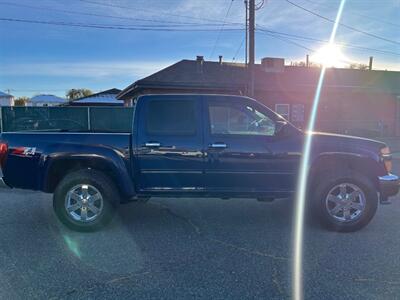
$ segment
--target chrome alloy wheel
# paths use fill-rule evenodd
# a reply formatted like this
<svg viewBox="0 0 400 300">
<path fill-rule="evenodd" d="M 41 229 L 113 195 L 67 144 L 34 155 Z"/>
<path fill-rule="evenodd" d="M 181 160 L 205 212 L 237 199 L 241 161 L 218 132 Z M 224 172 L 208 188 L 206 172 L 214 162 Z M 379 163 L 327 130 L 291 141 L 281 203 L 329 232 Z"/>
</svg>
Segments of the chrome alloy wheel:
<svg viewBox="0 0 400 300">
<path fill-rule="evenodd" d="M 101 214 L 103 207 L 103 198 L 100 192 L 94 187 L 90 185 L 84 184 L 80 184 L 70 189 L 67 194 L 65 200 L 65 208 L 69 216 L 76 221 L 83 222 L 89 222 L 94 220 Z"/>
<path fill-rule="evenodd" d="M 333 187 L 329 192 L 325 200 L 326 208 L 330 216 L 331 216 L 336 220 L 342 222 L 346 222 L 353 221 L 360 218 L 365 209 L 366 205 L 366 198 L 364 193 L 357 185 L 349 183 L 342 183 Z"/>
</svg>

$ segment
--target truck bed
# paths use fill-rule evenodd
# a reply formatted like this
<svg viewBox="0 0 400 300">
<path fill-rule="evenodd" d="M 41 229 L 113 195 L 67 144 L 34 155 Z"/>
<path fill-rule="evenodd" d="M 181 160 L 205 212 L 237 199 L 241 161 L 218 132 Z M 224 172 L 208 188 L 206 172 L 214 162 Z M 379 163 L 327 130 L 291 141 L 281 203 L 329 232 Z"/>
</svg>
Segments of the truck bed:
<svg viewBox="0 0 400 300">
<path fill-rule="evenodd" d="M 56 132 L 42 132 L 32 131 L 30 132 L 11 132 L 1 134 L 0 139 L 5 140 L 12 146 L 3 172 L 6 179 L 6 183 L 12 187 L 36 190 L 43 190 L 42 184 L 46 167 L 46 162 L 50 156 L 54 159 L 57 155 L 65 157 L 72 156 L 76 157 L 80 155 L 85 156 L 96 156 L 90 152 L 94 147 L 105 152 L 110 151 L 118 154 L 122 159 L 125 164 L 126 169 L 130 171 L 130 144 L 131 134 L 127 133 L 90 133 Z M 30 153 L 23 153 L 22 149 L 30 149 Z"/>
</svg>

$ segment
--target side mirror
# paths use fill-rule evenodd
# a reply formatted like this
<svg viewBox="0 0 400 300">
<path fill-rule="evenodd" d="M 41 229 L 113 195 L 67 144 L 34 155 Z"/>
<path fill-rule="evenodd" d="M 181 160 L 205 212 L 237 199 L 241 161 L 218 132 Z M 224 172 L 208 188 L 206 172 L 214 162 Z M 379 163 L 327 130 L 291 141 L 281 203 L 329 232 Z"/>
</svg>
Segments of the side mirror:
<svg viewBox="0 0 400 300">
<path fill-rule="evenodd" d="M 287 131 L 288 125 L 287 127 L 288 123 L 287 122 L 282 120 L 278 120 L 277 122 L 276 120 L 275 135 L 278 136 L 287 136 L 289 133 L 288 129 Z"/>
</svg>

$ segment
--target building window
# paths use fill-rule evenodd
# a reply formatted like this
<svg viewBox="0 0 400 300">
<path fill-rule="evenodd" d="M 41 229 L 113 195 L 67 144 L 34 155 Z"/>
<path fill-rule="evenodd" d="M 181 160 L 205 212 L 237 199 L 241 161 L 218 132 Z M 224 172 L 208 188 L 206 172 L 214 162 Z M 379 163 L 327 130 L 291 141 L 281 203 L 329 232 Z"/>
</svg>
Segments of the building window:
<svg viewBox="0 0 400 300">
<path fill-rule="evenodd" d="M 275 112 L 282 116 L 283 117 L 287 120 L 289 120 L 290 114 L 290 105 L 288 104 L 276 104 L 275 107 Z"/>
<path fill-rule="evenodd" d="M 291 121 L 297 123 L 304 123 L 305 119 L 305 108 L 304 104 L 294 104 L 292 105 L 291 114 Z"/>
</svg>

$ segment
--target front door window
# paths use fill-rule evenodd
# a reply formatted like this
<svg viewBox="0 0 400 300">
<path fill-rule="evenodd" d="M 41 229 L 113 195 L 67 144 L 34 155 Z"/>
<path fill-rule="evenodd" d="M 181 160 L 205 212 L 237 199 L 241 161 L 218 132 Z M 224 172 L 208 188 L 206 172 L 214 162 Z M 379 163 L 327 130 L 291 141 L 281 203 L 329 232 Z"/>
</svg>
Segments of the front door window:
<svg viewBox="0 0 400 300">
<path fill-rule="evenodd" d="M 209 106 L 210 126 L 210 131 L 212 135 L 250 135 L 273 136 L 275 133 L 275 122 L 267 116 L 254 108 L 247 105 L 212 104 Z"/>
</svg>

